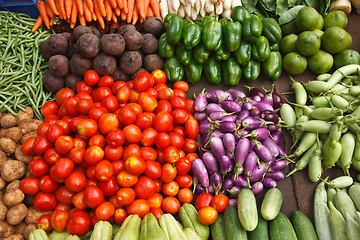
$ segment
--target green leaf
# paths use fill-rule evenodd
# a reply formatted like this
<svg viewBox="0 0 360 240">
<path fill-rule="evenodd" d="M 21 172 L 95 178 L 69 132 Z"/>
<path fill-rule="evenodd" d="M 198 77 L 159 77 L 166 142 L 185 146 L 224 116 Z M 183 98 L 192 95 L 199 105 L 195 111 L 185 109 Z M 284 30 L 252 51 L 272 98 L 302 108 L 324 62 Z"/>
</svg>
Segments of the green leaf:
<svg viewBox="0 0 360 240">
<path fill-rule="evenodd" d="M 280 15 L 280 16 L 285 13 L 288 9 L 289 8 L 288 1 L 286 0 L 276 0 L 276 11 L 275 9 L 276 15 Z"/>
<path fill-rule="evenodd" d="M 282 25 L 287 23 L 293 20 L 301 9 L 306 6 L 302 5 L 298 5 L 300 6 L 296 6 L 292 8 L 291 8 L 281 15 L 280 16 L 279 20 L 279 24 Z"/>
<path fill-rule="evenodd" d="M 288 0 L 288 3 L 289 7 L 294 7 L 292 6 L 296 5 L 296 1 L 298 0 Z"/>
<path fill-rule="evenodd" d="M 319 10 L 321 2 L 323 2 L 323 0 L 305 0 L 306 4 L 309 6 L 315 8 L 318 12 Z"/>
<path fill-rule="evenodd" d="M 258 10 L 255 8 L 254 1 L 252 0 L 240 0 L 242 1 L 242 5 L 246 8 L 252 13 L 256 12 Z"/>
</svg>

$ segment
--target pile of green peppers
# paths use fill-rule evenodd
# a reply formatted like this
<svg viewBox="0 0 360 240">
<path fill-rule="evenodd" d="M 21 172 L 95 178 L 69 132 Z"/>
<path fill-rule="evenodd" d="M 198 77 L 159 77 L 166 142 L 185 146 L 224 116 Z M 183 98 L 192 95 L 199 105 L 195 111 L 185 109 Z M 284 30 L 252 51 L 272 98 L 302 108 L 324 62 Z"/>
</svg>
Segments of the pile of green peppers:
<svg viewBox="0 0 360 240">
<path fill-rule="evenodd" d="M 237 6 L 232 11 L 231 18 L 224 18 L 217 20 L 215 16 L 208 16 L 200 18 L 194 22 L 182 18 L 175 14 L 169 13 L 164 20 L 164 26 L 166 30 L 161 36 L 159 40 L 159 55 L 166 59 L 164 63 L 163 69 L 170 81 L 175 82 L 182 80 L 185 74 L 188 81 L 194 84 L 200 80 L 203 70 L 209 82 L 213 84 L 218 84 L 223 80 L 226 85 L 232 86 L 237 85 L 242 77 L 249 81 L 255 81 L 259 76 L 262 70 L 266 79 L 276 80 L 281 75 L 282 69 L 282 59 L 279 49 L 279 43 L 282 37 L 282 32 L 280 27 L 276 20 L 272 18 L 260 18 L 259 16 L 253 15 L 243 6 Z"/>
</svg>

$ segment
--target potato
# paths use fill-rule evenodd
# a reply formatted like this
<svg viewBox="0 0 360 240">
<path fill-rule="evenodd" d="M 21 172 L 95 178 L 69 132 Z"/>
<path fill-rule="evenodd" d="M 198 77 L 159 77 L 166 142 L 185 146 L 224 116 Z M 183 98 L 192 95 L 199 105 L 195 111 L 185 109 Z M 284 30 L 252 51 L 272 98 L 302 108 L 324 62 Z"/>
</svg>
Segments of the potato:
<svg viewBox="0 0 360 240">
<path fill-rule="evenodd" d="M 19 189 L 21 181 L 19 180 L 15 180 L 13 181 L 7 185 L 6 189 L 6 193 L 7 193 L 13 190 Z"/>
<path fill-rule="evenodd" d="M 157 69 L 162 69 L 164 61 L 161 56 L 155 53 L 155 54 L 146 55 L 144 58 L 143 65 L 143 67 L 151 73 L 153 71 Z"/>
<path fill-rule="evenodd" d="M 118 81 L 122 81 L 127 82 L 129 80 L 129 76 L 123 72 L 120 68 L 121 67 L 117 67 L 114 72 L 111 76 L 111 78 L 112 76 L 115 82 Z"/>
<path fill-rule="evenodd" d="M 16 126 L 17 123 L 16 118 L 15 116 L 10 113 L 8 113 L 4 115 L 3 116 L 0 120 L 0 123 L 3 128 L 8 128 Z"/>
<path fill-rule="evenodd" d="M 33 156 L 30 156 L 23 153 L 21 149 L 21 146 L 18 146 L 15 150 L 15 158 L 21 162 L 26 164 L 26 165 L 30 163 L 32 159 Z M 0 161 L 0 169 L 2 163 Z"/>
<path fill-rule="evenodd" d="M 131 80 L 134 80 L 137 74 L 141 72 L 149 72 L 147 70 L 141 67 L 142 68 L 140 68 L 134 73 L 129 76 L 130 81 Z"/>
<path fill-rule="evenodd" d="M 11 225 L 5 220 L 4 220 L 0 222 L 0 239 L 3 238 L 5 238 L 10 236 L 14 234 L 15 234 L 15 227 Z"/>
<path fill-rule="evenodd" d="M 16 143 L 11 139 L 6 137 L 2 137 L 1 139 L 0 137 L 0 146 L 2 150 L 3 151 L 8 154 L 13 154 L 15 152 L 16 148 Z"/>
<path fill-rule="evenodd" d="M 36 224 L 34 223 L 27 225 L 23 231 L 23 235 L 26 240 L 29 240 L 29 236 L 30 232 L 36 229 Z"/>
<path fill-rule="evenodd" d="M 64 55 L 67 53 L 69 45 L 68 41 L 65 37 L 60 34 L 54 34 L 56 35 L 51 35 L 47 40 L 47 50 L 50 51 L 51 51 L 52 55 L 58 55 L 56 54 Z"/>
<path fill-rule="evenodd" d="M 161 35 L 164 31 L 164 25 L 160 18 L 155 17 L 151 17 L 151 18 L 146 19 L 143 26 L 144 32 L 153 34 L 156 38 L 160 38 Z"/>
<path fill-rule="evenodd" d="M 124 37 L 126 45 L 126 49 L 131 50 L 136 50 L 140 49 L 141 46 L 144 40 L 143 35 L 142 37 L 141 33 L 136 30 L 128 30 L 124 35 Z"/>
<path fill-rule="evenodd" d="M 145 54 L 152 54 L 157 52 L 158 50 L 158 46 L 159 44 L 157 39 L 154 35 L 150 33 L 147 33 L 143 35 L 144 41 L 140 49 Z"/>
<path fill-rule="evenodd" d="M 109 75 L 113 74 L 116 68 L 116 58 L 103 52 L 99 54 L 93 59 L 92 65 L 94 70 L 100 75 Z"/>
<path fill-rule="evenodd" d="M 0 152 L 0 164 L 2 164 L 7 161 L 7 156 L 5 152 L 1 151 Z M 0 167 L 1 169 L 1 165 Z"/>
<path fill-rule="evenodd" d="M 34 119 L 24 119 L 18 123 L 18 127 L 22 129 L 22 133 L 25 134 L 30 133 L 28 132 L 36 131 L 39 125 L 43 123 L 43 121 L 42 120 Z"/>
<path fill-rule="evenodd" d="M 0 180 L 0 190 L 5 189 L 4 188 L 6 184 L 6 183 L 1 177 Z M 2 201 L 3 197 L 3 193 L 0 191 L 1 195 L 0 193 L 0 201 Z M 1 164 L 1 167 L 0 168 L 1 168 L 3 164 Z"/>
<path fill-rule="evenodd" d="M 23 232 L 27 225 L 27 224 L 24 223 L 26 222 L 21 222 L 21 223 L 15 226 L 15 234 L 19 234 L 23 235 Z"/>
<path fill-rule="evenodd" d="M 24 240 L 25 239 L 23 235 L 21 234 L 15 234 L 13 235 L 12 235 L 8 237 L 3 239 L 4 240 Z"/>
<path fill-rule="evenodd" d="M 136 30 L 136 27 L 134 25 L 130 24 L 125 24 L 119 27 L 121 28 L 118 29 L 118 33 L 119 33 L 124 36 L 125 33 L 130 30 Z"/>
<path fill-rule="evenodd" d="M 75 42 L 83 35 L 87 33 L 92 33 L 91 29 L 89 27 L 81 25 L 78 25 L 75 29 L 74 27 L 73 35 L 73 39 Z"/>
<path fill-rule="evenodd" d="M 25 222 L 26 224 L 30 224 L 35 223 L 36 225 L 37 220 L 42 216 L 47 214 L 51 214 L 52 212 L 53 211 L 48 211 L 44 212 L 36 210 L 34 207 L 29 207 L 27 211 L 26 217 L 25 218 Z"/>
<path fill-rule="evenodd" d="M 76 91 L 76 84 L 79 82 L 83 80 L 83 78 L 71 72 L 69 72 L 64 78 L 65 82 L 65 85 L 69 88 L 75 91 Z"/>
<path fill-rule="evenodd" d="M 6 217 L 6 216 L 8 209 L 4 202 L 2 201 L 0 201 L 0 221 L 3 221 Z"/>
<path fill-rule="evenodd" d="M 17 205 L 16 205 L 12 207 L 8 210 L 6 218 L 7 218 L 8 223 L 12 225 L 16 225 L 18 224 L 24 219 L 27 214 L 27 208 L 24 203 L 23 205 L 22 203 Z"/>
<path fill-rule="evenodd" d="M 92 59 L 84 57 L 84 56 L 79 53 L 75 53 L 70 60 L 70 66 L 71 72 L 77 75 L 82 76 L 84 75 L 86 71 L 90 70 L 92 67 Z"/>
<path fill-rule="evenodd" d="M 56 93 L 58 91 L 63 88 L 64 88 L 65 85 L 63 77 L 54 75 L 51 71 L 48 71 L 44 74 L 43 79 L 43 84 L 44 86 L 48 91 Z"/>
<path fill-rule="evenodd" d="M 19 142 L 22 136 L 22 130 L 18 127 L 10 127 L 12 128 L 8 128 L 3 136 L 11 139 L 15 142 Z"/>
<path fill-rule="evenodd" d="M 11 182 L 15 180 L 19 179 L 23 177 L 26 171 L 26 169 L 25 164 L 19 161 L 15 160 L 7 160 L 3 165 L 1 169 L 1 177 L 7 182 Z"/>
<path fill-rule="evenodd" d="M 110 55 L 115 55 L 113 56 L 120 55 L 124 52 L 125 48 L 125 41 L 121 34 L 105 34 L 100 40 L 100 46 L 101 50 Z"/>
<path fill-rule="evenodd" d="M 33 206 L 33 205 L 36 195 L 25 195 L 25 199 L 23 201 L 24 204 L 29 207 Z M 31 171 L 26 171 L 29 172 Z"/>
<path fill-rule="evenodd" d="M 35 130 L 33 131 L 32 131 L 23 135 L 20 141 L 21 144 L 30 137 L 37 137 L 37 131 Z"/>
<path fill-rule="evenodd" d="M 138 52 L 134 51 L 127 51 L 121 56 L 120 61 L 120 68 L 124 73 L 129 75 L 135 73 L 142 65 L 142 61 L 141 56 Z"/>
<path fill-rule="evenodd" d="M 26 119 L 33 119 L 34 115 L 33 109 L 29 106 L 27 106 L 26 108 L 25 106 L 25 111 L 20 110 L 18 111 L 18 115 L 16 117 L 17 123 L 18 123 L 23 120 Z"/>
<path fill-rule="evenodd" d="M 18 188 L 6 192 L 3 198 L 3 202 L 4 202 L 6 206 L 11 207 L 19 204 L 24 200 L 25 196 L 25 194 Z"/>
<path fill-rule="evenodd" d="M 1 128 L 0 131 L 0 139 L 2 136 L 3 138 L 7 129 L 5 128 Z"/>
<path fill-rule="evenodd" d="M 49 62 L 48 63 L 50 72 L 56 76 L 63 77 L 69 73 L 70 69 L 69 63 L 69 59 L 65 56 L 63 55 L 53 55 L 49 60 Z"/>
<path fill-rule="evenodd" d="M 80 54 L 87 58 L 93 58 L 100 52 L 99 39 L 95 34 L 91 33 L 86 33 L 79 38 L 77 42 L 77 48 Z"/>
</svg>

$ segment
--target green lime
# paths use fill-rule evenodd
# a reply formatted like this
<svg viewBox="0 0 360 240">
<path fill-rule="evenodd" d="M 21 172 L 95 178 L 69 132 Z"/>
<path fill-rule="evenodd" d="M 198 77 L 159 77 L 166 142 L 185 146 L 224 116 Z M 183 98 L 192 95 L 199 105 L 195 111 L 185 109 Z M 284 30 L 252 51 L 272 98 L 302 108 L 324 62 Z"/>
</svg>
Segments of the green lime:
<svg viewBox="0 0 360 240">
<path fill-rule="evenodd" d="M 307 58 L 301 55 L 297 52 L 291 52 L 287 54 L 286 54 L 283 59 L 283 66 L 286 72 L 291 75 L 298 75 L 302 73 L 306 70 L 307 66 Z"/>
<path fill-rule="evenodd" d="M 343 66 L 353 64 L 360 64 L 360 53 L 355 50 L 346 49 L 348 50 L 344 50 L 337 54 L 334 58 L 334 65 L 335 69 L 337 69 Z"/>
<path fill-rule="evenodd" d="M 314 29 L 313 32 L 314 32 L 320 37 L 320 41 L 324 33 L 322 30 L 318 29 Z"/>
<path fill-rule="evenodd" d="M 298 36 L 294 34 L 290 34 L 282 38 L 282 40 L 280 42 L 280 52 L 285 55 L 290 52 L 296 52 L 297 50 L 296 46 L 296 42 L 298 38 Z"/>
<path fill-rule="evenodd" d="M 338 26 L 344 28 L 346 27 L 348 22 L 348 18 L 346 14 L 342 11 L 340 10 L 336 10 L 331 12 L 324 18 L 324 28 L 325 30 L 333 26 Z"/>
<path fill-rule="evenodd" d="M 321 45 L 321 41 L 319 35 L 312 31 L 304 31 L 299 35 L 297 40 L 296 42 L 296 46 L 299 53 L 305 56 L 310 56 L 314 54 L 319 50 Z"/>
<path fill-rule="evenodd" d="M 310 31 L 317 28 L 318 29 L 322 29 L 324 20 L 323 19 L 321 15 L 317 12 L 317 10 L 311 7 L 305 7 L 300 10 L 295 18 L 295 23 L 297 28 L 301 31 Z"/>
<path fill-rule="evenodd" d="M 332 55 L 322 50 L 319 50 L 318 52 L 313 55 L 308 57 L 308 66 L 311 71 L 317 74 L 320 74 L 328 72 L 332 67 L 334 62 Z"/>
<path fill-rule="evenodd" d="M 352 42 L 352 39 L 350 34 L 346 32 L 343 28 L 337 26 L 333 26 L 325 30 L 321 42 L 322 48 L 326 51 L 333 54 L 341 52 L 343 50 L 347 49 L 351 46 Z"/>
</svg>

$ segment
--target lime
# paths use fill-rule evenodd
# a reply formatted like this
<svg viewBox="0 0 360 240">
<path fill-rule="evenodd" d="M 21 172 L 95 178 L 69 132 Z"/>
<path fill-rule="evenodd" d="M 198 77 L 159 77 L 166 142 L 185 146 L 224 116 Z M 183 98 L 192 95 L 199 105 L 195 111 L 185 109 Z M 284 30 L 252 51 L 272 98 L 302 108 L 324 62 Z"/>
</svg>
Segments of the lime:
<svg viewBox="0 0 360 240">
<path fill-rule="evenodd" d="M 321 41 L 319 35 L 312 31 L 304 31 L 299 35 L 297 40 L 296 42 L 296 46 L 299 53 L 305 56 L 310 56 L 314 54 L 320 49 Z"/>
<path fill-rule="evenodd" d="M 324 19 L 324 28 L 325 30 L 333 26 L 338 26 L 344 28 L 347 26 L 348 20 L 347 16 L 343 11 L 339 10 L 337 10 L 330 12 Z"/>
<path fill-rule="evenodd" d="M 335 69 L 337 69 L 343 66 L 353 64 L 360 64 L 360 55 L 356 50 L 352 50 L 348 49 L 346 50 L 344 50 L 337 54 L 334 59 L 334 65 Z"/>
<path fill-rule="evenodd" d="M 314 29 L 313 32 L 314 32 L 320 37 L 320 41 L 324 33 L 322 30 L 318 29 Z"/>
<path fill-rule="evenodd" d="M 290 52 L 297 52 L 296 43 L 298 36 L 294 34 L 291 34 L 286 36 L 280 41 L 280 52 L 285 55 Z"/>
<path fill-rule="evenodd" d="M 326 51 L 333 54 L 338 53 L 350 47 L 352 43 L 352 39 L 350 34 L 346 32 L 343 28 L 337 26 L 333 26 L 325 30 L 321 42 L 322 48 Z"/>
<path fill-rule="evenodd" d="M 283 66 L 286 72 L 291 75 L 298 75 L 302 73 L 306 70 L 307 66 L 307 58 L 301 55 L 297 52 L 291 52 L 287 54 L 286 54 L 283 59 Z"/>
<path fill-rule="evenodd" d="M 320 74 L 328 72 L 332 67 L 334 62 L 332 55 L 322 50 L 319 50 L 318 52 L 308 58 L 308 66 L 311 71 L 317 74 Z"/>
<path fill-rule="evenodd" d="M 295 23 L 297 28 L 301 31 L 310 31 L 314 29 L 322 29 L 324 21 L 322 17 L 317 11 L 317 10 L 311 7 L 305 7 L 300 10 L 295 18 Z"/>
</svg>

